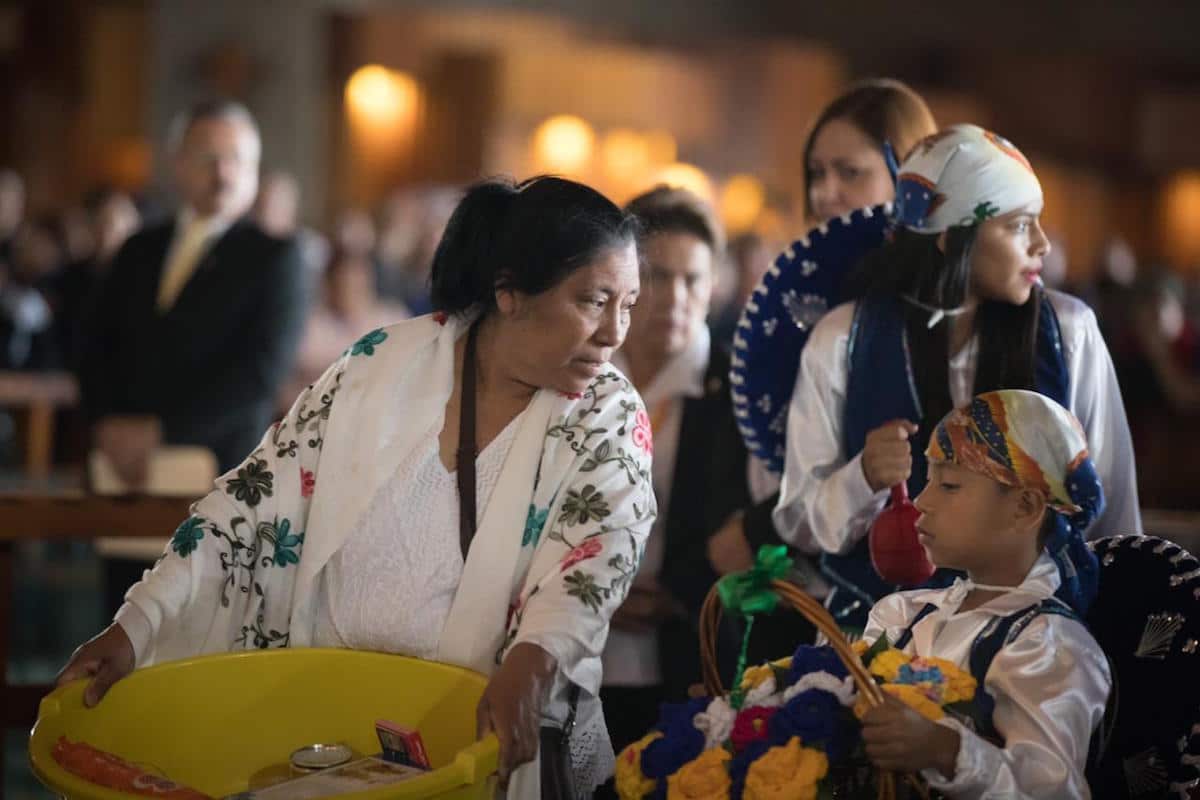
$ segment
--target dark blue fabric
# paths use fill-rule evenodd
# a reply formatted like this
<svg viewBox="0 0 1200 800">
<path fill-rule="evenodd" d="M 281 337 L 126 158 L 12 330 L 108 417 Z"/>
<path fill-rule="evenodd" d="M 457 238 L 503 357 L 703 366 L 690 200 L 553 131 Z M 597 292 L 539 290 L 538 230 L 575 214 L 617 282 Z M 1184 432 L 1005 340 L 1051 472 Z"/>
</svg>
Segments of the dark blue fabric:
<svg viewBox="0 0 1200 800">
<path fill-rule="evenodd" d="M 977 727 L 976 732 L 985 738 L 995 741 L 1003 741 L 993 725 L 994 698 L 985 690 L 985 678 L 996 656 L 1004 646 L 1014 641 L 1025 628 L 1038 616 L 1045 614 L 1060 615 L 1083 622 L 1071 607 L 1056 598 L 1049 598 L 1006 617 L 995 619 L 973 642 L 969 658 L 970 672 L 975 679 L 977 686 L 973 701 L 974 710 L 972 715 Z"/>
<path fill-rule="evenodd" d="M 735 328 L 733 360 L 730 377 L 735 414 L 748 449 L 776 473 L 782 473 L 785 461 L 787 412 L 799 369 L 801 352 L 811 332 L 823 314 L 847 300 L 846 278 L 863 256 L 883 244 L 888 225 L 888 209 L 882 205 L 855 211 L 846 219 L 837 218 L 807 234 L 778 257 L 747 304 Z"/>
<path fill-rule="evenodd" d="M 868 432 L 896 418 L 920 423 L 923 416 L 912 371 L 901 300 L 892 295 L 871 295 L 859 301 L 852 326 L 849 345 L 849 371 L 843 427 L 843 446 L 848 461 L 862 452 Z M 828 607 L 840 625 L 852 629 L 864 628 L 870 608 L 876 600 L 902 588 L 883 581 L 872 565 L 866 536 L 846 555 L 822 554 L 821 569 L 836 587 Z M 1036 390 L 1067 407 L 1069 393 L 1069 375 L 1063 352 L 1059 322 L 1049 298 L 1041 298 L 1035 371 Z M 921 448 L 913 447 L 913 470 L 908 482 L 909 495 L 914 497 L 923 489 L 927 479 L 927 463 Z M 948 585 L 954 575 L 941 569 L 931 585 Z"/>
</svg>

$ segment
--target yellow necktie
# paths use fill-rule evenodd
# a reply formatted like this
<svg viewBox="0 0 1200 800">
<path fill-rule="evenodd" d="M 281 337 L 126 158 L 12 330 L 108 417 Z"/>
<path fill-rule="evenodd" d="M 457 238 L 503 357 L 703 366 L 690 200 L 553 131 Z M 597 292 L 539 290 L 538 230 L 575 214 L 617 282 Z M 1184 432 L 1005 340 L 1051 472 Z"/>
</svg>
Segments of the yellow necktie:
<svg viewBox="0 0 1200 800">
<path fill-rule="evenodd" d="M 172 250 L 170 260 L 164 269 L 158 290 L 157 307 L 160 312 L 165 312 L 173 306 L 180 293 L 193 273 L 208 239 L 208 227 L 203 220 L 193 220 Z"/>
</svg>

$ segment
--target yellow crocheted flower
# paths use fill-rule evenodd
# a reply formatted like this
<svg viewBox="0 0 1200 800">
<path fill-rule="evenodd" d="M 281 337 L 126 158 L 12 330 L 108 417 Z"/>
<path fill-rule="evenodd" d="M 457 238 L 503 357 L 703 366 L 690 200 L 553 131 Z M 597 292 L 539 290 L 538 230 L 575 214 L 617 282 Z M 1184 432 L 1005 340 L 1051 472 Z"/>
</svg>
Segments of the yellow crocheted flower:
<svg viewBox="0 0 1200 800">
<path fill-rule="evenodd" d="M 774 676 L 774 669 L 790 669 L 792 662 L 792 658 L 788 657 L 765 664 L 749 667 L 744 671 L 740 688 L 744 691 L 749 691 Z"/>
<path fill-rule="evenodd" d="M 615 772 L 615 786 L 620 800 L 640 800 L 655 790 L 658 782 L 645 776 L 641 768 L 641 753 L 650 743 L 662 737 L 662 733 L 655 731 L 626 747 L 617 758 Z"/>
<path fill-rule="evenodd" d="M 743 798 L 747 800 L 815 800 L 818 792 L 818 783 L 828 772 L 828 759 L 822 751 L 801 747 L 799 737 L 792 737 L 786 745 L 773 747 L 752 763 L 747 773 Z"/>
<path fill-rule="evenodd" d="M 886 692 L 896 697 L 926 718 L 935 721 L 943 717 L 944 713 L 940 705 L 927 696 L 926 689 L 920 686 L 901 684 L 884 684 L 881 688 Z"/>
<path fill-rule="evenodd" d="M 732 756 L 723 748 L 717 747 L 703 752 L 699 757 L 685 765 L 668 778 L 667 800 L 728 800 L 731 783 L 726 764 Z"/>
<path fill-rule="evenodd" d="M 942 689 L 941 703 L 944 705 L 973 699 L 978 684 L 975 679 L 970 673 L 959 668 L 955 663 L 937 657 L 924 657 L 913 662 L 916 669 L 918 660 L 925 666 L 937 667 L 944 678 Z"/>
<path fill-rule="evenodd" d="M 900 667 L 910 662 L 910 658 L 900 650 L 889 649 L 877 654 L 871 662 L 869 670 L 871 674 L 880 677 L 886 682 L 892 682 L 897 678 Z"/>
<path fill-rule="evenodd" d="M 858 639 L 851 643 L 851 650 L 861 659 L 868 649 L 869 650 L 872 644 L 864 639 Z"/>
</svg>

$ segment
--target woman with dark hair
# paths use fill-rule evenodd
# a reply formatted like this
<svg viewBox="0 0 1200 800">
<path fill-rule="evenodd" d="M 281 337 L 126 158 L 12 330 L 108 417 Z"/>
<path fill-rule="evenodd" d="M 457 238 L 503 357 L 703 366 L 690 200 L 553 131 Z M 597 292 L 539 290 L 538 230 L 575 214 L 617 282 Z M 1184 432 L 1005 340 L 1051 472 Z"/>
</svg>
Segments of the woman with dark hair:
<svg viewBox="0 0 1200 800">
<path fill-rule="evenodd" d="M 833 308 L 817 321 L 797 310 L 797 324 L 811 325 L 786 419 L 786 465 L 774 521 L 780 534 L 797 548 L 821 554 L 822 570 L 834 587 L 829 606 L 848 628 L 860 627 L 873 601 L 893 590 L 873 569 L 865 536 L 893 486 L 906 482 L 913 497 L 926 485 L 925 447 L 934 422 L 978 393 L 1000 389 L 1032 389 L 1053 398 L 1073 412 L 1083 423 L 1109 506 L 1090 531 L 1092 536 L 1141 533 L 1132 447 L 1126 417 L 1111 360 L 1091 309 L 1073 297 L 1041 288 L 1039 271 L 1050 245 L 1039 223 L 1043 202 L 1041 187 L 1027 160 L 1009 141 L 975 126 L 959 124 L 921 142 L 900 168 L 891 239 L 861 263 L 856 299 Z M 816 244 L 842 236 L 832 225 L 797 244 L 799 260 L 816 276 L 832 262 L 815 254 Z M 842 227 L 876 225 L 881 209 L 859 215 Z"/>
<path fill-rule="evenodd" d="M 859 208 L 888 202 L 893 199 L 896 162 L 904 158 L 915 143 L 937 131 L 934 118 L 924 100 L 907 85 L 892 79 L 871 79 L 855 83 L 825 108 L 815 122 L 804 146 L 804 194 L 808 218 L 815 223 L 825 222 Z"/>
<path fill-rule="evenodd" d="M 804 194 L 808 218 L 815 223 L 826 223 L 856 209 L 888 203 L 894 199 L 896 158 L 905 155 L 917 142 L 936 131 L 934 119 L 924 100 L 908 86 L 894 79 L 870 79 L 855 83 L 823 109 L 816 119 L 804 145 Z M 778 544 L 768 504 L 760 503 L 732 515 L 708 541 L 709 560 L 720 575 L 749 568 L 754 550 L 765 544 Z M 754 487 L 770 492 L 778 485 L 776 476 L 768 473 L 759 460 L 751 461 Z M 736 316 L 727 326 L 736 327 Z M 740 315 L 743 303 L 735 311 Z"/>
<path fill-rule="evenodd" d="M 518 184 L 494 180 L 471 188 L 457 207 L 438 248 L 431 277 L 436 312 L 364 335 L 307 391 L 239 468 L 222 477 L 176 533 L 162 560 L 129 593 L 112 626 L 76 651 L 59 682 L 92 676 L 85 702 L 96 704 L 110 685 L 136 667 L 202 653 L 253 648 L 327 646 L 385 651 L 457 664 L 492 676 L 476 713 L 480 730 L 500 737 L 500 775 L 512 797 L 539 797 L 541 776 L 550 763 L 515 769 L 538 758 L 540 729 L 574 719 L 569 769 L 577 794 L 588 794 L 612 772 L 613 758 L 598 700 L 602 649 L 611 615 L 629 590 L 654 516 L 649 422 L 638 393 L 608 361 L 625 337 L 639 285 L 634 220 L 597 192 L 566 179 L 537 178 Z"/>
</svg>

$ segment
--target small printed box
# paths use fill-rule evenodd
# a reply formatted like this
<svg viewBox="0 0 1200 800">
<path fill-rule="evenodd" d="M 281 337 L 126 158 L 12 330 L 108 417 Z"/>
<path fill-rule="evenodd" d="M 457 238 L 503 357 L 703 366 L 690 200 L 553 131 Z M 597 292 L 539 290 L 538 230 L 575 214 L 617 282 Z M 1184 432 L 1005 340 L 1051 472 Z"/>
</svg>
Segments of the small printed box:
<svg viewBox="0 0 1200 800">
<path fill-rule="evenodd" d="M 377 735 L 382 749 L 382 757 L 385 761 L 423 769 L 430 769 L 431 765 L 419 731 L 387 720 L 376 720 Z"/>
</svg>

